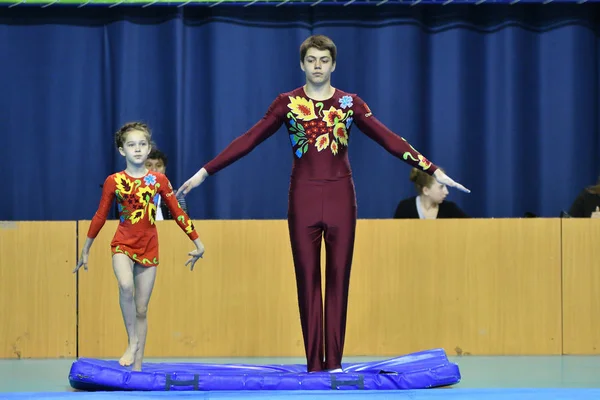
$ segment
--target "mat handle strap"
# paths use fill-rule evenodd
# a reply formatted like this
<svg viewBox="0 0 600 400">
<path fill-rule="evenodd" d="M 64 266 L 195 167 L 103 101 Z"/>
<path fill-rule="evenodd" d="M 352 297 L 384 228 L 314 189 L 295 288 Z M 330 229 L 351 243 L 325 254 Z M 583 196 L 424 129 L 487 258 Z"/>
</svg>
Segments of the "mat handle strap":
<svg viewBox="0 0 600 400">
<path fill-rule="evenodd" d="M 172 386 L 188 386 L 192 385 L 194 386 L 194 390 L 198 390 L 199 388 L 199 374 L 194 374 L 194 379 L 192 380 L 183 381 L 173 380 L 171 374 L 166 374 L 166 391 L 170 391 Z"/>
<path fill-rule="evenodd" d="M 356 385 L 359 389 L 364 390 L 364 377 L 361 373 L 356 380 L 338 380 L 335 374 L 331 374 L 331 389 L 336 390 L 340 387 L 345 386 Z"/>
</svg>

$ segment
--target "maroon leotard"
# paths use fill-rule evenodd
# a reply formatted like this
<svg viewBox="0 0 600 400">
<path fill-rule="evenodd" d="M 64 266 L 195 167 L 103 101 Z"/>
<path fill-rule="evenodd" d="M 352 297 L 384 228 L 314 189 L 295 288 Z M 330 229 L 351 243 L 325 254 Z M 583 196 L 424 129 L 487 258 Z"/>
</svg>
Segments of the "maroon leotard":
<svg viewBox="0 0 600 400">
<path fill-rule="evenodd" d="M 398 158 L 430 174 L 438 168 L 420 154 L 405 140 L 392 132 L 376 119 L 367 105 L 360 97 L 336 89 L 332 98 L 322 101 L 310 99 L 302 87 L 278 96 L 262 119 L 244 134 L 237 138 L 215 158 L 204 166 L 210 176 L 248 154 L 258 145 L 276 132 L 285 123 L 288 131 L 294 156 L 289 193 L 288 224 L 296 276 L 300 317 L 309 372 L 340 368 L 343 354 L 346 322 L 348 293 L 357 215 L 356 196 L 347 152 L 351 127 L 353 123 L 364 133 Z M 323 325 L 320 264 L 321 243 L 324 236 L 326 249 L 325 336 L 323 341 Z"/>
</svg>

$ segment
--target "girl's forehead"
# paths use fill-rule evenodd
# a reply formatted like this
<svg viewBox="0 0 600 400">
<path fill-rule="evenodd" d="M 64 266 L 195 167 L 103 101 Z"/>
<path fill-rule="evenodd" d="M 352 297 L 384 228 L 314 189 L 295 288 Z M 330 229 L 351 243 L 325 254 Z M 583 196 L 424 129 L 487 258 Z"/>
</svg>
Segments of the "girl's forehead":
<svg viewBox="0 0 600 400">
<path fill-rule="evenodd" d="M 126 133 L 126 140 L 143 140 L 147 139 L 147 136 L 145 132 L 137 130 L 132 130 Z"/>
</svg>

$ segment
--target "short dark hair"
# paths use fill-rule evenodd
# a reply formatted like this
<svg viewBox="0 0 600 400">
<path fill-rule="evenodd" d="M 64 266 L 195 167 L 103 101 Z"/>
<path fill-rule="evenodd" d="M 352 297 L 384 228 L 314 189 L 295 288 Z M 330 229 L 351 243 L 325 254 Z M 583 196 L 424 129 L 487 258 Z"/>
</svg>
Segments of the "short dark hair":
<svg viewBox="0 0 600 400">
<path fill-rule="evenodd" d="M 303 62 L 307 52 L 311 48 L 315 48 L 320 51 L 329 50 L 332 59 L 332 63 L 335 63 L 337 55 L 337 49 L 335 43 L 328 37 L 324 35 L 312 35 L 303 42 L 300 47 L 300 61 Z"/>
<path fill-rule="evenodd" d="M 166 168 L 168 161 L 168 160 L 167 156 L 161 151 L 157 148 L 153 147 L 147 158 L 148 159 L 158 160 L 162 160 L 163 163 Z"/>
</svg>

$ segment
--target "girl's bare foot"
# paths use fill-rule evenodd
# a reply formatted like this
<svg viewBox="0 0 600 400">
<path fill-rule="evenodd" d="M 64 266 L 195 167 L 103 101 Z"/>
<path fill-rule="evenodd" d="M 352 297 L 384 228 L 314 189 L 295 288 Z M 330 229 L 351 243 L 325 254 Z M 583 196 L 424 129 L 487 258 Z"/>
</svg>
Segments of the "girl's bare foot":
<svg viewBox="0 0 600 400">
<path fill-rule="evenodd" d="M 122 366 L 129 366 L 133 364 L 135 360 L 135 355 L 137 351 L 137 343 L 131 343 L 121 358 L 120 357 L 119 364 Z"/>
</svg>

